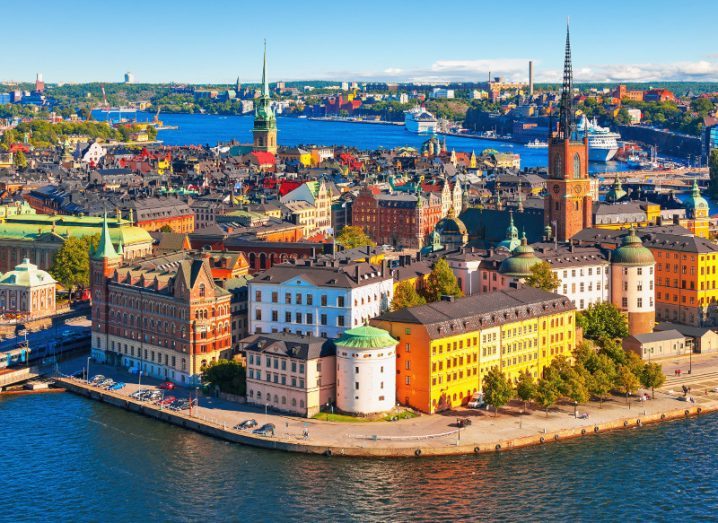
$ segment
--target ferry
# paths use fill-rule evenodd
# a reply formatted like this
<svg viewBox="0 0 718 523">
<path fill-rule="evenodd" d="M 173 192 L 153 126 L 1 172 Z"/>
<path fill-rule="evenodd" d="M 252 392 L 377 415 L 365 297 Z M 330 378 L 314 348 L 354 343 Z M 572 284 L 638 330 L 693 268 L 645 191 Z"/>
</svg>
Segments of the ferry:
<svg viewBox="0 0 718 523">
<path fill-rule="evenodd" d="M 608 128 L 599 126 L 595 118 L 589 121 L 583 114 L 577 123 L 577 134 L 579 139 L 583 139 L 586 134 L 588 136 L 589 154 L 589 161 L 598 162 L 607 162 L 613 159 L 618 151 L 619 147 L 618 141 L 621 137 L 619 133 L 613 132 Z"/>
<path fill-rule="evenodd" d="M 418 107 L 404 112 L 405 118 L 404 124 L 406 129 L 410 132 L 418 134 L 434 134 L 437 132 L 438 122 L 437 118 L 432 114 L 421 107 Z"/>
<path fill-rule="evenodd" d="M 540 139 L 535 139 L 535 140 L 528 142 L 526 145 L 527 148 L 546 148 L 548 147 L 548 143 L 543 141 L 538 140 Z"/>
</svg>

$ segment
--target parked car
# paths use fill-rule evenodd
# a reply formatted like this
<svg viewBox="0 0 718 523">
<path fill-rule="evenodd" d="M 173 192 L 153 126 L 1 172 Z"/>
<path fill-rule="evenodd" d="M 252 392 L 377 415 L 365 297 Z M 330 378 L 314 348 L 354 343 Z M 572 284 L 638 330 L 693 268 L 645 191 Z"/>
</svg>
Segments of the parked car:
<svg viewBox="0 0 718 523">
<path fill-rule="evenodd" d="M 95 375 L 90 382 L 90 383 L 94 385 L 99 383 L 105 380 L 107 378 L 103 375 Z"/>
<path fill-rule="evenodd" d="M 268 423 L 257 429 L 254 430 L 253 433 L 254 434 L 262 436 L 274 436 L 275 432 L 275 425 L 271 423 Z"/>
<path fill-rule="evenodd" d="M 101 387 L 105 387 L 110 386 L 115 383 L 114 380 L 108 378 L 98 383 L 97 386 L 103 388 Z"/>
<path fill-rule="evenodd" d="M 175 384 L 171 382 L 168 381 L 163 383 L 158 386 L 159 389 L 168 390 L 174 390 L 175 388 Z"/>
<path fill-rule="evenodd" d="M 234 426 L 235 431 L 236 430 L 247 430 L 255 427 L 258 425 L 257 421 L 253 419 L 249 419 L 242 422 Z"/>
<path fill-rule="evenodd" d="M 109 390 L 114 390 L 112 391 L 120 390 L 125 387 L 126 384 L 123 382 L 116 382 L 118 383 L 114 383 L 111 387 L 110 385 Z"/>
<path fill-rule="evenodd" d="M 479 409 L 485 406 L 484 398 L 482 393 L 476 391 L 472 397 L 467 406 L 473 409 Z"/>
<path fill-rule="evenodd" d="M 159 405 L 163 407 L 168 407 L 177 400 L 174 396 L 168 396 L 158 402 Z"/>
</svg>

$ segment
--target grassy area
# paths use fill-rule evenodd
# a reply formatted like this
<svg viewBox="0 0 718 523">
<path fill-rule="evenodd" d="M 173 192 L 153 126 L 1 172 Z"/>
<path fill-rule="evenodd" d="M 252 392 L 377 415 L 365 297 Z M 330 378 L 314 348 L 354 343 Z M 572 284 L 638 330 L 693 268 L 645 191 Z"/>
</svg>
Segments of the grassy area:
<svg viewBox="0 0 718 523">
<path fill-rule="evenodd" d="M 418 416 L 418 414 L 408 410 L 397 413 L 389 414 L 382 417 L 364 417 L 354 416 L 337 413 L 322 412 L 315 415 L 313 419 L 324 421 L 357 423 L 355 422 L 387 421 L 393 421 L 393 417 L 397 420 L 410 419 Z"/>
</svg>

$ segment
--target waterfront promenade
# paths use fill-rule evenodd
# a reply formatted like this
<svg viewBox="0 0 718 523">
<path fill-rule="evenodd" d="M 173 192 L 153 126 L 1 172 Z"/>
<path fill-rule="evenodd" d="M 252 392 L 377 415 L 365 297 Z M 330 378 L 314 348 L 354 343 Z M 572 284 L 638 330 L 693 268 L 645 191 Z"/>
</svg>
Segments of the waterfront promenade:
<svg viewBox="0 0 718 523">
<path fill-rule="evenodd" d="M 129 384 L 120 392 L 101 391 L 77 379 L 61 379 L 60 383 L 71 391 L 106 403 L 225 440 L 259 447 L 304 453 L 369 457 L 399 457 L 452 455 L 491 452 L 554 442 L 625 428 L 637 429 L 646 424 L 704 414 L 718 410 L 718 393 L 709 392 L 718 382 L 718 355 L 694 362 L 694 372 L 687 383 L 694 388 L 695 403 L 681 401 L 681 387 L 687 377 L 670 378 L 665 387 L 656 392 L 656 399 L 640 402 L 633 398 L 629 405 L 624 398 L 615 397 L 601 405 L 597 402 L 578 406 L 578 413 L 588 413 L 588 418 L 574 418 L 574 405 L 561 404 L 547 413 L 530 409 L 524 414 L 522 405 L 516 402 L 500 410 L 497 416 L 492 411 L 464 409 L 435 415 L 424 415 L 394 422 L 380 421 L 333 422 L 289 416 L 255 407 L 202 396 L 198 407 L 192 413 L 163 410 L 153 405 L 133 400 L 128 396 L 138 388 L 135 376 L 125 375 L 116 369 L 94 364 L 90 374 L 102 374 L 125 380 Z M 245 419 L 255 419 L 259 424 L 272 423 L 277 427 L 275 437 L 261 437 L 231 428 Z M 458 417 L 471 418 L 471 426 L 459 429 L 455 424 Z M 664 362 L 670 373 L 675 365 L 686 368 L 687 361 Z M 167 393 L 178 397 L 186 395 L 186 390 Z M 149 380 L 142 388 L 156 386 L 157 380 Z M 309 434 L 309 439 L 302 438 L 305 428 Z"/>
</svg>

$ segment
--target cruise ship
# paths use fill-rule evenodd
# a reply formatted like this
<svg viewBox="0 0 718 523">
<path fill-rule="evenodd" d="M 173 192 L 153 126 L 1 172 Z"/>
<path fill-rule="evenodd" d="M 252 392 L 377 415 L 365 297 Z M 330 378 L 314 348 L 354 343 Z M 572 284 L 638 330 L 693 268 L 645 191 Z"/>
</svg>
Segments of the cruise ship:
<svg viewBox="0 0 718 523">
<path fill-rule="evenodd" d="M 589 161 L 598 162 L 607 162 L 613 159 L 619 148 L 618 140 L 621 138 L 620 134 L 613 132 L 608 127 L 602 127 L 597 124 L 596 119 L 588 120 L 583 114 L 577 123 L 577 131 L 579 139 L 583 139 L 585 133 L 588 133 L 589 155 Z"/>
<path fill-rule="evenodd" d="M 437 132 L 438 121 L 435 116 L 421 107 L 418 107 L 404 112 L 405 116 L 405 128 L 410 132 L 420 134 L 433 134 Z"/>
</svg>

